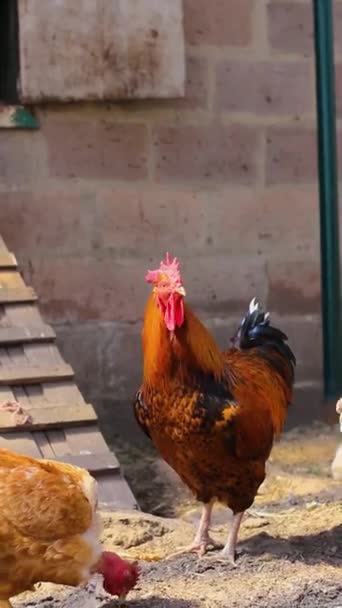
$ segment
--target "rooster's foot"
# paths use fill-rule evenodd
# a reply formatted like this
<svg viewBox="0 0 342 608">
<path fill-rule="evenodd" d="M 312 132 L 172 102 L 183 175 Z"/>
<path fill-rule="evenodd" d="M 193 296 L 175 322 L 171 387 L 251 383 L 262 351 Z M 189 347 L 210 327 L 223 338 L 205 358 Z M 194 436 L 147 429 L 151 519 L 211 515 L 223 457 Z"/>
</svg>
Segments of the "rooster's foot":
<svg viewBox="0 0 342 608">
<path fill-rule="evenodd" d="M 219 549 L 224 546 L 210 537 L 209 532 L 211 519 L 211 515 L 214 503 L 213 499 L 212 501 L 203 505 L 202 513 L 197 532 L 193 543 L 189 546 L 179 550 L 171 555 L 171 557 L 188 553 L 194 553 L 201 557 L 204 555 L 209 547 L 213 549 Z"/>
<path fill-rule="evenodd" d="M 214 540 L 208 534 L 206 537 L 199 540 L 195 539 L 193 543 L 189 548 L 189 552 L 193 553 L 197 553 L 199 557 L 203 557 L 208 550 L 217 550 L 223 548 L 223 544 Z"/>
<path fill-rule="evenodd" d="M 213 539 L 209 535 L 199 540 L 195 539 L 192 544 L 168 555 L 168 559 L 189 553 L 193 553 L 197 554 L 200 558 L 204 556 L 209 548 L 213 550 L 218 549 L 222 549 L 223 545 Z"/>
</svg>

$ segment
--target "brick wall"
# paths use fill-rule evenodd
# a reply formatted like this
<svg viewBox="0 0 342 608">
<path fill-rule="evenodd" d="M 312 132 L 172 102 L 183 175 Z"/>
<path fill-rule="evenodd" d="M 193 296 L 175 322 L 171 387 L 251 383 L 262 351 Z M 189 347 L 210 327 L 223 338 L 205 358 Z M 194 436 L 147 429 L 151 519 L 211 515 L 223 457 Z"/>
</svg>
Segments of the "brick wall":
<svg viewBox="0 0 342 608">
<path fill-rule="evenodd" d="M 2 235 L 19 257 L 27 280 L 37 288 L 46 317 L 56 325 L 65 355 L 73 365 L 88 399 L 93 399 L 104 419 L 121 432 L 132 430 L 129 401 L 140 381 L 140 334 L 143 311 L 148 289 L 144 281 L 145 269 L 158 263 L 167 248 L 181 258 L 189 300 L 224 345 L 250 298 L 256 294 L 273 313 L 283 330 L 287 331 L 297 355 L 299 388 L 316 388 L 321 375 L 319 245 L 311 2 L 292 0 L 184 0 L 187 49 L 187 94 L 184 100 L 98 105 L 50 106 L 37 109 L 42 128 L 36 132 L 2 131 L 0 137 L 0 163 L 1 193 L 0 222 Z M 337 57 L 342 59 L 342 2 L 336 0 Z M 315 413 L 302 405 L 292 414 L 296 420 Z M 342 95 L 342 61 L 337 68 Z M 342 116 L 341 94 L 337 108 Z"/>
</svg>

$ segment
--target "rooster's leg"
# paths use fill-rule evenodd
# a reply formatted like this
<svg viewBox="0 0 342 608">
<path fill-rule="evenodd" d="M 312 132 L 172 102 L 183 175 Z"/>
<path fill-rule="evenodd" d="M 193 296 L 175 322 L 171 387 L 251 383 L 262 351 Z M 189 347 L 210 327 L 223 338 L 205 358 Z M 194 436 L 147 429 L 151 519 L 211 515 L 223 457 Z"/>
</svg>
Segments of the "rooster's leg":
<svg viewBox="0 0 342 608">
<path fill-rule="evenodd" d="M 210 537 L 209 532 L 211 517 L 214 501 L 203 505 L 203 510 L 195 538 L 192 544 L 188 546 L 166 555 L 163 559 L 169 559 L 188 553 L 196 553 L 200 558 L 204 555 L 208 546 L 211 546 L 215 549 L 221 549 L 223 545 Z M 145 555 L 134 556 L 134 559 L 145 561 L 159 561 L 162 557 L 155 555 Z M 133 559 L 133 555 L 124 556 Z M 122 553 L 120 557 L 124 557 Z"/>
<path fill-rule="evenodd" d="M 242 512 L 234 514 L 227 542 L 222 551 L 221 556 L 229 561 L 234 565 L 235 563 L 235 551 L 238 534 L 240 526 L 244 513 L 245 512 Z"/>
<path fill-rule="evenodd" d="M 211 538 L 209 534 L 209 530 L 211 521 L 211 517 L 213 506 L 213 502 L 203 505 L 202 515 L 195 538 L 192 544 L 187 551 L 197 553 L 200 557 L 204 555 L 209 544 L 215 548 L 223 547 Z"/>
<path fill-rule="evenodd" d="M 214 502 L 212 502 L 203 505 L 202 513 L 197 532 L 193 543 L 189 546 L 179 550 L 169 555 L 168 554 L 168 558 L 173 557 L 187 553 L 196 553 L 200 558 L 205 554 L 206 550 L 209 545 L 215 548 L 222 548 L 222 544 L 215 541 L 210 537 L 209 532 L 211 517 L 212 510 Z"/>
</svg>

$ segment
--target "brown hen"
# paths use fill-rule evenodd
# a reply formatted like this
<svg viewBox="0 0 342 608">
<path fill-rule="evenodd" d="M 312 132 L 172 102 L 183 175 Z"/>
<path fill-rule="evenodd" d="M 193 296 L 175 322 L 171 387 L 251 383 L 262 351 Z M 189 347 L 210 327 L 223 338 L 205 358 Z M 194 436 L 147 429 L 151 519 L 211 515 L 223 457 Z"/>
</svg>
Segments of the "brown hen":
<svg viewBox="0 0 342 608">
<path fill-rule="evenodd" d="M 5 449 L 0 449 L 0 608 L 10 608 L 10 598 L 24 591 L 32 590 L 35 583 L 46 582 L 74 586 L 86 583 L 94 573 L 104 576 L 104 588 L 110 593 L 124 597 L 135 584 L 139 573 L 136 563 L 129 564 L 113 553 L 102 552 L 100 541 L 100 519 L 96 512 L 97 502 L 97 482 L 87 471 L 77 467 L 57 462 L 30 458 Z"/>
</svg>

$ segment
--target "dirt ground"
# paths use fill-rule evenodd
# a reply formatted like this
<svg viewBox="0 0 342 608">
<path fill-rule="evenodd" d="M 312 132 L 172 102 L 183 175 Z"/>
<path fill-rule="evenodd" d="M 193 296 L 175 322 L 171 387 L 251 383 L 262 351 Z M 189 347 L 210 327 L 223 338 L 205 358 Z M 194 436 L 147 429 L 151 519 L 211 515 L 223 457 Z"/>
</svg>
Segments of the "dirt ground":
<svg viewBox="0 0 342 608">
<path fill-rule="evenodd" d="M 267 477 L 252 508 L 248 512 L 241 528 L 236 568 L 218 560 L 213 552 L 199 560 L 196 556 L 181 556 L 169 559 L 168 555 L 191 540 L 199 517 L 199 508 L 167 466 L 159 460 L 150 448 L 136 449 L 117 443 L 115 448 L 124 466 L 126 475 L 143 510 L 152 514 L 135 512 L 103 513 L 104 528 L 103 539 L 105 547 L 133 557 L 161 557 L 160 561 L 141 561 L 142 574 L 138 585 L 129 595 L 124 605 L 133 608 L 342 608 L 342 482 L 333 481 L 330 472 L 331 463 L 341 437 L 338 432 L 318 424 L 310 430 L 296 430 L 286 434 L 273 451 L 268 467 Z M 14 605 L 23 608 L 86 608 L 113 608 L 119 604 L 101 592 L 91 596 L 90 591 L 41 585 L 36 593 L 18 597 Z M 214 538 L 223 542 L 227 534 L 230 516 L 228 509 L 217 506 L 212 530 Z"/>
</svg>

